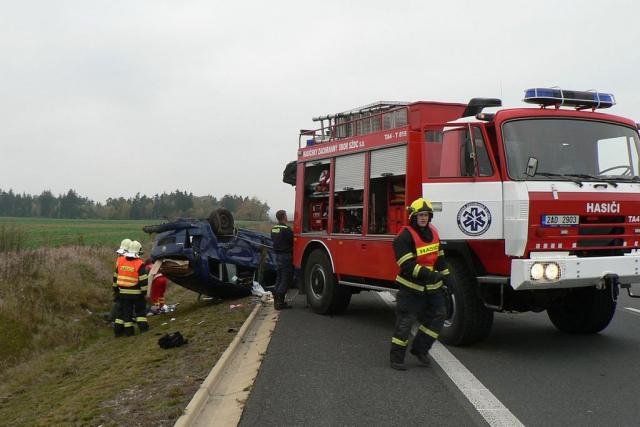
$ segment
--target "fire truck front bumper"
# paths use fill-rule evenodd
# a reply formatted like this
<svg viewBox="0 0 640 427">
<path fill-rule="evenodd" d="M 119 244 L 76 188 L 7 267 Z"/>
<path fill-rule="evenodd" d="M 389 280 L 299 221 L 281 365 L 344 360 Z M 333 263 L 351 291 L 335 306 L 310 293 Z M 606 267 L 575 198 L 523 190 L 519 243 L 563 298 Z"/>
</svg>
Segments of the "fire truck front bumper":
<svg viewBox="0 0 640 427">
<path fill-rule="evenodd" d="M 619 284 L 640 284 L 640 253 L 635 252 L 619 256 L 580 258 L 576 256 L 562 254 L 546 253 L 534 254 L 528 259 L 518 259 L 512 260 L 510 282 L 513 289 L 518 290 L 549 289 L 560 288 L 570 288 L 596 285 L 602 282 L 606 276 L 617 276 Z"/>
</svg>

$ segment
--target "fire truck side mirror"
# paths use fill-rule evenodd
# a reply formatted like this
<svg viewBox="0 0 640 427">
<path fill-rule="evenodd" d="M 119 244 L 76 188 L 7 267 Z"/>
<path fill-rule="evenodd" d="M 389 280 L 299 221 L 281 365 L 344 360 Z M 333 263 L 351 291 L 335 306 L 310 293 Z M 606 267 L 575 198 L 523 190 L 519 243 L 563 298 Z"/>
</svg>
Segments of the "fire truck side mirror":
<svg viewBox="0 0 640 427">
<path fill-rule="evenodd" d="M 475 116 L 480 113 L 481 113 L 484 108 L 491 107 L 498 107 L 502 106 L 502 100 L 495 98 L 472 98 L 467 105 L 461 117 Z"/>
<path fill-rule="evenodd" d="M 534 157 L 529 157 L 527 164 L 526 171 L 525 170 L 526 175 L 530 176 L 531 177 L 535 176 L 538 166 L 538 159 Z"/>
</svg>

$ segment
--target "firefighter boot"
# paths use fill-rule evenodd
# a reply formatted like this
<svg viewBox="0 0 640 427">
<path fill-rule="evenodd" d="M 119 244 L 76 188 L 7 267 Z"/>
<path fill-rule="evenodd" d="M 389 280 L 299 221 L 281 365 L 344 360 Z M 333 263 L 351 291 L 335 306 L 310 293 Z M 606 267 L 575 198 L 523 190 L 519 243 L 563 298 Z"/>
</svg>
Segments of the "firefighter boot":
<svg viewBox="0 0 640 427">
<path fill-rule="evenodd" d="M 146 320 L 144 321 L 138 321 L 137 323 L 141 334 L 142 333 L 147 332 L 149 329 L 149 325 L 147 321 Z"/>
<path fill-rule="evenodd" d="M 427 352 L 419 352 L 414 349 L 409 350 L 413 356 L 414 355 L 419 361 L 422 366 L 430 366 L 431 362 Z"/>
<path fill-rule="evenodd" d="M 281 304 L 282 309 L 290 309 L 293 307 L 287 303 L 285 298 L 286 296 L 286 294 L 281 294 L 280 298 Z"/>
<path fill-rule="evenodd" d="M 124 336 L 124 331 L 125 333 L 124 327 L 124 323 L 122 320 L 116 319 L 113 326 L 114 330 L 114 336 L 116 337 L 120 337 Z"/>
<path fill-rule="evenodd" d="M 406 365 L 404 362 L 406 350 L 406 347 L 400 346 L 392 343 L 390 354 L 390 366 L 394 369 L 403 371 L 407 369 Z"/>
<path fill-rule="evenodd" d="M 274 294 L 274 307 L 277 311 L 278 310 L 288 309 L 292 307 L 285 301 L 285 297 L 284 294 Z"/>
</svg>

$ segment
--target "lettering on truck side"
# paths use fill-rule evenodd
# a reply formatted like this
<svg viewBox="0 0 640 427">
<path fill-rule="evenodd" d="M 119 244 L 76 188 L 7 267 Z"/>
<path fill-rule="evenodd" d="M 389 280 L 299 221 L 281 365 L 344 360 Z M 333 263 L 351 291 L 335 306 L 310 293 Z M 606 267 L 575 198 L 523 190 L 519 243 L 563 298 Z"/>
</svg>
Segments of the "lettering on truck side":
<svg viewBox="0 0 640 427">
<path fill-rule="evenodd" d="M 361 149 L 366 147 L 365 141 L 361 140 L 350 140 L 352 141 L 341 142 L 343 143 L 329 145 L 316 148 L 306 149 L 302 151 L 302 157 L 309 157 L 319 155 L 323 155 L 330 154 L 338 152 L 359 149 Z"/>
<path fill-rule="evenodd" d="M 338 147 L 338 151 L 345 151 L 343 150 L 362 148 L 365 146 L 364 141 L 352 140 L 354 141 L 343 142 L 345 143 L 340 143 Z"/>
<path fill-rule="evenodd" d="M 403 138 L 407 136 L 407 131 L 398 131 L 394 133 L 385 133 L 384 136 L 385 141 L 386 141 L 397 138 Z"/>
<path fill-rule="evenodd" d="M 620 213 L 620 203 L 614 201 L 609 203 L 604 202 L 602 203 L 586 203 L 586 213 Z"/>
</svg>

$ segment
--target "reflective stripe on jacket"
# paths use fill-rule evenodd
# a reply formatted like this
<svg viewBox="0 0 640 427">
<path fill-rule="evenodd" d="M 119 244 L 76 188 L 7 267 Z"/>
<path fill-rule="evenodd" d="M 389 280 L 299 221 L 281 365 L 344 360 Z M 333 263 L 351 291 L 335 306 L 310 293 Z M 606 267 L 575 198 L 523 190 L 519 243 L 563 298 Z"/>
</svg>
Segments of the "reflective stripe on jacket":
<svg viewBox="0 0 640 427">
<path fill-rule="evenodd" d="M 119 289 L 118 293 L 122 295 L 140 295 L 146 292 L 147 287 L 146 283 L 148 275 L 147 274 L 142 260 L 138 258 L 130 258 L 122 257 L 117 260 L 115 276 L 115 284 Z"/>
<path fill-rule="evenodd" d="M 420 266 L 428 268 L 432 272 L 439 254 L 440 243 L 438 231 L 429 223 L 429 227 L 433 235 L 433 241 L 428 243 L 423 241 L 419 234 L 411 227 L 405 227 L 410 233 L 416 247 L 416 261 Z"/>
<path fill-rule="evenodd" d="M 401 270 L 396 278 L 397 282 L 407 288 L 420 292 L 435 290 L 443 287 L 443 282 L 427 283 L 427 278 L 430 272 L 434 271 L 438 257 L 442 255 L 440 248 L 440 242 L 439 235 L 435 227 L 430 222 L 428 226 L 433 238 L 430 242 L 425 242 L 417 231 L 410 226 L 402 228 L 396 237 L 397 241 L 404 242 L 402 246 L 407 251 L 403 253 L 396 250 L 397 263 Z M 409 261 L 409 271 L 402 265 Z M 410 235 L 412 242 L 407 241 Z M 408 235 L 404 233 L 406 229 Z"/>
</svg>

